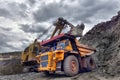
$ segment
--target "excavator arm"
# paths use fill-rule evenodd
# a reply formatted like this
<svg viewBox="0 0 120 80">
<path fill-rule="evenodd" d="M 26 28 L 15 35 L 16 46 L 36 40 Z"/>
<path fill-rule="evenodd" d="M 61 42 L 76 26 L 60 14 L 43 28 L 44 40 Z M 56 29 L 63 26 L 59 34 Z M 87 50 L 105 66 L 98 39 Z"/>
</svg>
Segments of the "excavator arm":
<svg viewBox="0 0 120 80">
<path fill-rule="evenodd" d="M 65 27 L 66 27 L 68 23 L 67 20 L 63 19 L 65 18 L 59 17 L 55 22 L 53 25 L 55 26 L 55 28 L 52 34 L 51 38 L 56 34 L 59 29 L 58 36 L 62 31 Z"/>
</svg>

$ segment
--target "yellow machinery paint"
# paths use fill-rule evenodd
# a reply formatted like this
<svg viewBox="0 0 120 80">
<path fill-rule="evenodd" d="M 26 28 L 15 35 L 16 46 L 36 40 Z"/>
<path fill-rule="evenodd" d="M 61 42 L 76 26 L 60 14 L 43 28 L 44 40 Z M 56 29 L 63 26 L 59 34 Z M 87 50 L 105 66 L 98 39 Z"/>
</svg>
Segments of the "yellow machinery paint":
<svg viewBox="0 0 120 80">
<path fill-rule="evenodd" d="M 31 44 L 22 52 L 21 59 L 21 63 L 23 66 L 27 66 L 36 65 L 37 63 L 36 57 L 37 55 L 37 51 L 42 47 L 40 47 L 38 42 L 35 42 Z"/>
<path fill-rule="evenodd" d="M 31 60 L 35 60 L 36 54 L 35 52 L 33 55 L 33 49 L 34 45 L 32 43 L 28 48 L 27 47 L 23 53 L 22 51 L 22 55 L 21 58 L 22 62 L 31 61 Z"/>
</svg>

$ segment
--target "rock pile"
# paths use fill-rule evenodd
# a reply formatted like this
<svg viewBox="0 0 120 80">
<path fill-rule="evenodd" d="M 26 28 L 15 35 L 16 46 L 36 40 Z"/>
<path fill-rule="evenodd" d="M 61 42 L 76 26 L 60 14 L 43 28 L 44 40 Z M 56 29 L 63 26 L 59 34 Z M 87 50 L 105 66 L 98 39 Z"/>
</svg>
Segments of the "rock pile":
<svg viewBox="0 0 120 80">
<path fill-rule="evenodd" d="M 99 72 L 103 73 L 101 74 L 105 73 L 113 76 L 116 75 L 120 74 L 120 12 L 118 12 L 118 15 L 113 17 L 112 17 L 110 21 L 100 23 L 96 25 L 88 32 L 87 32 L 83 38 L 81 38 L 80 42 L 84 44 L 88 44 L 87 45 L 95 47 L 97 50 L 97 51 L 95 54 L 96 59 L 95 57 L 99 70 Z"/>
<path fill-rule="evenodd" d="M 18 52 L 20 53 L 16 52 L 14 53 L 8 53 L 0 54 L 1 55 L 0 58 L 0 75 L 4 75 L 15 74 L 22 73 L 22 64 L 21 66 L 20 54 L 22 53 Z"/>
</svg>

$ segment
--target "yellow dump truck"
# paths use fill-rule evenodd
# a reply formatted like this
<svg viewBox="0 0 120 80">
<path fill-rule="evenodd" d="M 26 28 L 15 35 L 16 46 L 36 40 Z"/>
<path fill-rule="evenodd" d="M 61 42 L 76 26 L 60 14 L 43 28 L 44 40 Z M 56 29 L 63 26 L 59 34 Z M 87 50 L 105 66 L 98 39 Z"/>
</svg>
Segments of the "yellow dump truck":
<svg viewBox="0 0 120 80">
<path fill-rule="evenodd" d="M 39 55 L 36 56 L 38 64 L 39 64 L 38 68 L 37 68 L 39 72 L 45 72 L 43 73 L 47 74 L 53 73 L 57 71 L 62 71 L 68 76 L 73 76 L 79 73 L 80 72 L 85 71 L 83 70 L 89 71 L 93 70 L 95 67 L 95 63 L 93 57 L 92 59 L 92 55 L 95 51 L 95 49 L 92 49 L 86 46 L 80 44 L 77 39 L 73 36 L 68 34 L 60 34 L 60 35 L 52 37 L 52 38 L 47 40 L 40 43 L 43 47 L 47 47 L 45 49 L 43 48 L 39 54 Z"/>
</svg>

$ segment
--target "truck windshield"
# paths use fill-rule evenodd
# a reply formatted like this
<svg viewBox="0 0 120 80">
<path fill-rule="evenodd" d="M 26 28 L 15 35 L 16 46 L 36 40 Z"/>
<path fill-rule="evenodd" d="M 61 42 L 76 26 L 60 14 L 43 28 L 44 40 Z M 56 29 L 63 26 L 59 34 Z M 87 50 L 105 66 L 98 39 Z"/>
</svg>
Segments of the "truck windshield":
<svg viewBox="0 0 120 80">
<path fill-rule="evenodd" d="M 65 47 L 65 43 L 63 42 L 59 42 L 57 48 L 58 49 L 64 49 Z"/>
</svg>

